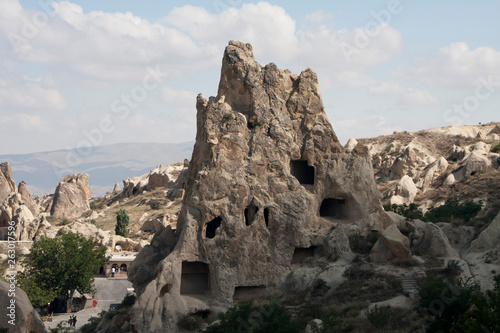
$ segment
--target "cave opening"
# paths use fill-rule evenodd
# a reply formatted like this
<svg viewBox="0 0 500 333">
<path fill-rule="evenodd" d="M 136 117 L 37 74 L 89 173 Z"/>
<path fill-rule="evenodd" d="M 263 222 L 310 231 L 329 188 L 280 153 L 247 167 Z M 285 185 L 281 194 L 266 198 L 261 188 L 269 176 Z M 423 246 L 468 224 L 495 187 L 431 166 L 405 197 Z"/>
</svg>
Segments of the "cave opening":
<svg viewBox="0 0 500 333">
<path fill-rule="evenodd" d="M 245 222 L 246 226 L 249 226 L 254 222 L 256 215 L 259 210 L 258 206 L 250 205 L 245 209 L 244 213 L 245 217 Z"/>
<path fill-rule="evenodd" d="M 214 238 L 216 234 L 216 230 L 220 227 L 222 220 L 223 219 L 219 216 L 215 218 L 207 223 L 206 227 L 205 236 L 210 239 Z"/>
<path fill-rule="evenodd" d="M 346 219 L 348 215 L 346 205 L 346 200 L 342 198 L 327 198 L 322 201 L 320 208 L 320 216 L 325 217 L 339 219 Z"/>
<path fill-rule="evenodd" d="M 193 262 L 183 261 L 182 264 L 181 282 L 180 295 L 205 295 L 210 292 L 209 273 L 209 268 L 208 264 L 201 262 Z"/>
<path fill-rule="evenodd" d="M 307 160 L 291 160 L 290 163 L 290 170 L 292 175 L 297 178 L 297 179 L 301 184 L 310 185 L 314 185 L 314 176 L 315 170 L 314 166 L 309 166 Z"/>
</svg>

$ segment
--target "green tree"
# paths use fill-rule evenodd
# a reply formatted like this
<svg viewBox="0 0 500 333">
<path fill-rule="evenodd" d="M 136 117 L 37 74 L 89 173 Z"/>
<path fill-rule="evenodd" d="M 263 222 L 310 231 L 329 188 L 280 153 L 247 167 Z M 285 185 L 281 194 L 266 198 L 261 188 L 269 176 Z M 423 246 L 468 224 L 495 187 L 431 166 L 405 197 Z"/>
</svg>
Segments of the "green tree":
<svg viewBox="0 0 500 333">
<path fill-rule="evenodd" d="M 108 259 L 105 255 L 106 249 L 97 246 L 97 241 L 87 238 L 79 234 L 63 232 L 59 237 L 53 239 L 43 236 L 37 241 L 33 245 L 23 264 L 25 268 L 25 276 L 32 280 L 32 283 L 26 285 L 38 286 L 43 289 L 45 293 L 55 292 L 66 297 L 67 299 L 72 300 L 75 291 L 82 293 L 95 293 L 94 280 L 94 273 L 107 263 Z M 31 290 L 28 294 L 32 293 L 36 294 L 36 290 Z M 39 302 L 35 297 L 34 301 Z"/>
<path fill-rule="evenodd" d="M 30 301 L 34 308 L 41 308 L 47 304 L 53 301 L 57 296 L 57 292 L 52 288 L 44 284 L 44 282 L 42 281 L 35 282 L 35 280 L 23 273 L 17 275 L 17 280 L 20 288 L 25 291 Z"/>
<path fill-rule="evenodd" d="M 117 235 L 119 235 L 124 237 L 128 237 L 128 232 L 127 228 L 129 224 L 129 217 L 125 210 L 121 209 L 116 213 L 116 215 L 117 223 L 115 229 L 116 236 Z"/>
<path fill-rule="evenodd" d="M 464 313 L 459 318 L 457 324 L 453 327 L 452 332 L 463 332 L 467 333 L 486 332 L 500 332 L 500 285 L 497 284 L 496 289 L 486 291 L 486 293 L 478 292 L 474 293 L 471 297 L 472 306 Z"/>
</svg>

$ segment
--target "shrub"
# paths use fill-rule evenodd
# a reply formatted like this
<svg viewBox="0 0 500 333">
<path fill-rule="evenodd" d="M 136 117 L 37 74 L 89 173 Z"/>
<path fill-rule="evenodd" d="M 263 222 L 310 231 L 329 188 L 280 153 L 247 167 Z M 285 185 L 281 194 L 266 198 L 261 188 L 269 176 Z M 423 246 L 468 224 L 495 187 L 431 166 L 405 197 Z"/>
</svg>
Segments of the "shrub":
<svg viewBox="0 0 500 333">
<path fill-rule="evenodd" d="M 371 309 L 365 311 L 365 313 L 369 321 L 375 328 L 379 329 L 383 329 L 387 327 L 388 326 L 391 315 L 391 308 L 390 306 L 386 306 L 378 307 L 376 304 L 375 307 Z"/>
<path fill-rule="evenodd" d="M 446 267 L 442 271 L 443 274 L 448 276 L 455 277 L 461 274 L 463 270 L 459 263 L 459 261 L 455 260 L 449 260 Z"/>
<path fill-rule="evenodd" d="M 406 204 L 400 205 L 395 204 L 389 205 L 391 204 L 386 204 L 383 206 L 385 211 L 392 211 L 400 215 L 412 220 L 415 219 L 423 219 L 423 215 L 416 204 L 413 203 L 408 206 Z"/>
<path fill-rule="evenodd" d="M 234 119 L 234 115 L 231 113 L 227 113 L 226 115 L 225 113 L 224 119 L 227 121 L 233 121 Z"/>
<path fill-rule="evenodd" d="M 87 323 L 81 327 L 79 331 L 82 333 L 92 333 L 96 331 L 98 325 L 106 313 L 104 310 L 100 312 L 97 317 L 90 317 Z"/>
<path fill-rule="evenodd" d="M 369 254 L 373 246 L 380 236 L 379 232 L 371 232 L 366 235 L 368 236 L 362 236 L 359 232 L 349 235 L 349 240 L 350 246 L 352 251 L 362 254 Z"/>
<path fill-rule="evenodd" d="M 436 208 L 432 208 L 426 212 L 424 217 L 426 222 L 468 222 L 477 215 L 482 208 L 483 202 L 476 203 L 472 201 L 467 201 L 463 203 L 459 203 L 458 199 L 455 197 L 447 199 L 446 203 Z"/>
<path fill-rule="evenodd" d="M 70 222 L 70 220 L 66 218 L 64 218 L 60 221 L 62 222 L 59 224 L 64 226 L 69 224 Z"/>
<path fill-rule="evenodd" d="M 152 199 L 149 203 L 151 209 L 156 210 L 160 208 L 160 201 L 155 199 L 153 201 Z"/>
<path fill-rule="evenodd" d="M 353 331 L 354 327 L 351 325 L 346 325 L 340 313 L 333 309 L 328 313 L 328 315 L 321 318 L 323 323 L 322 327 L 320 329 L 313 321 L 311 324 L 314 333 L 345 333 Z"/>
<path fill-rule="evenodd" d="M 119 306 L 119 308 L 124 308 L 133 306 L 135 304 L 136 296 L 136 295 L 128 293 L 127 293 L 122 301 L 122 302 Z"/>
<path fill-rule="evenodd" d="M 500 153 L 500 143 L 491 148 L 491 152 L 498 153 Z"/>
<path fill-rule="evenodd" d="M 199 316 L 191 314 L 187 314 L 180 317 L 177 323 L 177 326 L 181 328 L 186 330 L 193 331 L 200 329 L 203 323 L 203 319 Z"/>
</svg>

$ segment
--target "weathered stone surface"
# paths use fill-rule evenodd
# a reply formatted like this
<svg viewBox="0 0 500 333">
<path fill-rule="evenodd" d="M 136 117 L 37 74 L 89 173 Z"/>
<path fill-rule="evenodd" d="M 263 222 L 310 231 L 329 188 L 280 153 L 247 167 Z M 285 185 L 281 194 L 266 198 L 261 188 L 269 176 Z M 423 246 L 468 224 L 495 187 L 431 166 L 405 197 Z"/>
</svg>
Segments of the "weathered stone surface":
<svg viewBox="0 0 500 333">
<path fill-rule="evenodd" d="M 119 183 L 115 183 L 112 193 L 119 193 L 121 191 Z"/>
<path fill-rule="evenodd" d="M 57 218 L 64 218 L 71 219 L 80 217 L 82 213 L 90 210 L 89 199 L 93 196 L 88 182 L 90 177 L 86 174 L 82 173 L 83 174 L 77 174 L 65 176 L 59 183 L 55 191 L 50 214 Z"/>
<path fill-rule="evenodd" d="M 437 258 L 441 257 L 448 258 L 457 258 L 458 256 L 451 246 L 448 239 L 442 230 L 436 225 L 434 223 L 428 222 L 426 226 L 425 232 L 422 238 L 412 251 L 418 255 L 427 257 L 432 258 Z"/>
<path fill-rule="evenodd" d="M 480 252 L 491 249 L 500 245 L 500 212 L 485 230 L 482 231 L 477 238 L 471 243 L 470 250 L 476 252 Z"/>
<path fill-rule="evenodd" d="M 20 181 L 18 188 L 18 192 L 21 196 L 21 198 L 24 203 L 29 209 L 34 216 L 37 216 L 40 212 L 40 207 L 38 203 L 33 199 L 28 190 L 26 182 L 22 181 L 21 183 Z"/>
<path fill-rule="evenodd" d="M 124 197 L 129 197 L 133 195 L 141 193 L 146 190 L 150 191 L 160 187 L 172 187 L 185 168 L 185 163 L 170 164 L 172 165 L 163 166 L 161 165 L 152 170 L 147 174 L 138 177 L 123 179 L 123 190 L 121 195 Z"/>
<path fill-rule="evenodd" d="M 0 164 L 0 204 L 4 202 L 12 193 L 16 193 L 16 186 L 14 181 L 12 178 L 12 171 L 9 163 L 8 162 L 4 162 Z"/>
<path fill-rule="evenodd" d="M 2 310 L 2 316 L 0 316 L 0 327 L 9 329 L 8 332 L 17 333 L 43 333 L 48 332 L 39 314 L 35 311 L 26 294 L 22 289 L 15 287 L 15 297 L 9 297 L 10 288 L 9 284 L 1 279 L 0 281 L 0 307 Z M 15 300 L 14 307 L 16 308 L 12 311 L 15 315 L 14 320 L 14 325 L 9 324 L 8 321 L 12 319 L 7 314 L 12 312 L 7 308 L 11 306 L 11 299 Z"/>
<path fill-rule="evenodd" d="M 418 190 L 412 179 L 409 176 L 405 175 L 399 181 L 396 187 L 395 196 L 391 200 L 391 204 L 399 204 L 403 203 L 405 204 L 409 204 L 413 202 Z"/>
<path fill-rule="evenodd" d="M 350 249 L 345 244 L 345 227 L 356 223 L 361 230 L 380 229 L 391 222 L 381 207 L 369 156 L 365 147 L 357 144 L 350 154 L 341 146 L 326 116 L 319 91 L 317 75 L 308 68 L 298 76 L 271 63 L 263 67 L 254 60 L 251 45 L 231 41 L 224 54 L 218 95 L 207 100 L 200 94 L 197 99 L 197 131 L 196 142 L 189 168 L 183 204 L 175 232 L 168 227 L 155 235 L 151 244 L 143 249 L 129 269 L 129 277 L 138 293 L 136 304 L 132 309 L 131 324 L 137 331 L 157 332 L 176 329 L 177 315 L 189 311 L 188 298 L 192 297 L 213 305 L 229 306 L 235 297 L 260 292 L 278 291 L 289 274 L 304 265 L 313 271 L 318 262 L 330 262 L 349 257 Z M 340 244 L 333 244 L 328 239 L 341 240 Z M 332 227 L 340 230 L 332 233 Z"/>
<path fill-rule="evenodd" d="M 398 228 L 396 224 L 392 224 L 384 230 L 381 234 L 381 236 L 374 246 L 373 253 L 370 253 L 370 258 L 374 261 L 382 261 L 390 259 L 392 257 L 400 261 L 404 261 L 410 259 L 411 255 L 410 246 L 408 238 L 401 233 Z M 388 251 L 384 250 L 384 245 L 387 250 Z M 389 252 L 391 256 L 388 255 L 387 251 Z"/>
</svg>

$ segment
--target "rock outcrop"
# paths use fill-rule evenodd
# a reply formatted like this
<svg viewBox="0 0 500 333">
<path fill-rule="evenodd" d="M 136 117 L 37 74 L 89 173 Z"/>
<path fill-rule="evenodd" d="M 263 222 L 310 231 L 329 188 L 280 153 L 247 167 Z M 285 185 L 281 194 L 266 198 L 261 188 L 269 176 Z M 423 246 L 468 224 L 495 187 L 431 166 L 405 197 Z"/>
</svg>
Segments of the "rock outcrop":
<svg viewBox="0 0 500 333">
<path fill-rule="evenodd" d="M 12 287 L 6 282 L 0 279 L 0 307 L 2 310 L 2 317 L 0 321 L 0 328 L 8 328 L 8 332 L 17 333 L 43 333 L 48 332 L 44 324 L 40 315 L 35 311 L 26 294 L 23 290 L 16 287 L 12 288 L 14 289 L 15 297 L 8 296 Z M 9 308 L 11 300 L 15 301 L 12 312 Z M 12 319 L 14 324 L 12 326 L 8 321 Z M 8 316 L 12 313 L 13 317 Z"/>
<path fill-rule="evenodd" d="M 13 179 L 12 178 L 12 171 L 9 163 L 8 162 L 4 162 L 0 164 L 0 203 L 2 203 L 9 197 L 11 193 L 15 193 L 16 191 L 16 185 Z"/>
<path fill-rule="evenodd" d="M 381 189 L 383 202 L 393 204 L 405 204 L 416 203 L 424 210 L 442 204 L 447 198 L 461 192 L 461 187 L 452 185 L 465 181 L 470 177 L 476 175 L 486 178 L 492 175 L 479 175 L 487 170 L 498 170 L 500 163 L 500 155 L 491 151 L 492 144 L 496 142 L 498 123 L 491 123 L 483 125 L 439 128 L 421 131 L 413 133 L 405 132 L 368 139 L 358 139 L 357 141 L 367 146 L 369 152 L 372 157 L 376 181 Z M 469 184 L 465 185 L 476 195 L 465 199 L 479 199 L 493 201 L 498 200 L 487 195 L 488 190 L 480 187 L 481 182 L 475 182 L 479 185 Z M 345 147 L 350 148 L 354 144 L 350 142 Z M 402 189 L 406 196 L 400 194 Z M 404 190 L 411 187 L 411 191 Z M 410 183 L 410 178 L 414 185 Z"/>
<path fill-rule="evenodd" d="M 183 171 L 186 168 L 185 163 L 170 164 L 172 165 L 163 166 L 161 165 L 152 170 L 147 174 L 138 177 L 123 179 L 123 184 L 122 197 L 129 197 L 133 195 L 139 194 L 146 190 L 150 191 L 160 187 L 172 187 Z"/>
<path fill-rule="evenodd" d="M 82 213 L 90 210 L 89 199 L 93 196 L 88 182 L 90 177 L 86 174 L 82 173 L 83 174 L 77 174 L 65 176 L 59 183 L 55 191 L 50 213 L 54 217 L 71 219 L 80 217 Z"/>
<path fill-rule="evenodd" d="M 197 98 L 197 129 L 196 142 L 189 166 L 183 204 L 175 232 L 168 226 L 156 234 L 150 245 L 141 251 L 129 269 L 129 276 L 139 296 L 130 312 L 130 330 L 144 332 L 175 331 L 177 318 L 180 314 L 209 309 L 213 306 L 228 306 L 236 299 L 277 292 L 285 287 L 283 282 L 297 270 L 308 269 L 310 278 L 317 276 L 315 265 L 322 263 L 324 270 L 337 273 L 325 274 L 325 278 L 341 279 L 340 261 L 348 262 L 351 257 L 345 229 L 355 224 L 361 230 L 381 229 L 392 223 L 381 207 L 369 156 L 365 147 L 359 143 L 348 152 L 341 146 L 326 116 L 320 94 L 317 75 L 309 68 L 298 76 L 271 63 L 263 67 L 254 60 L 252 46 L 231 40 L 224 53 L 218 95 L 207 99 L 200 94 Z"/>
</svg>

